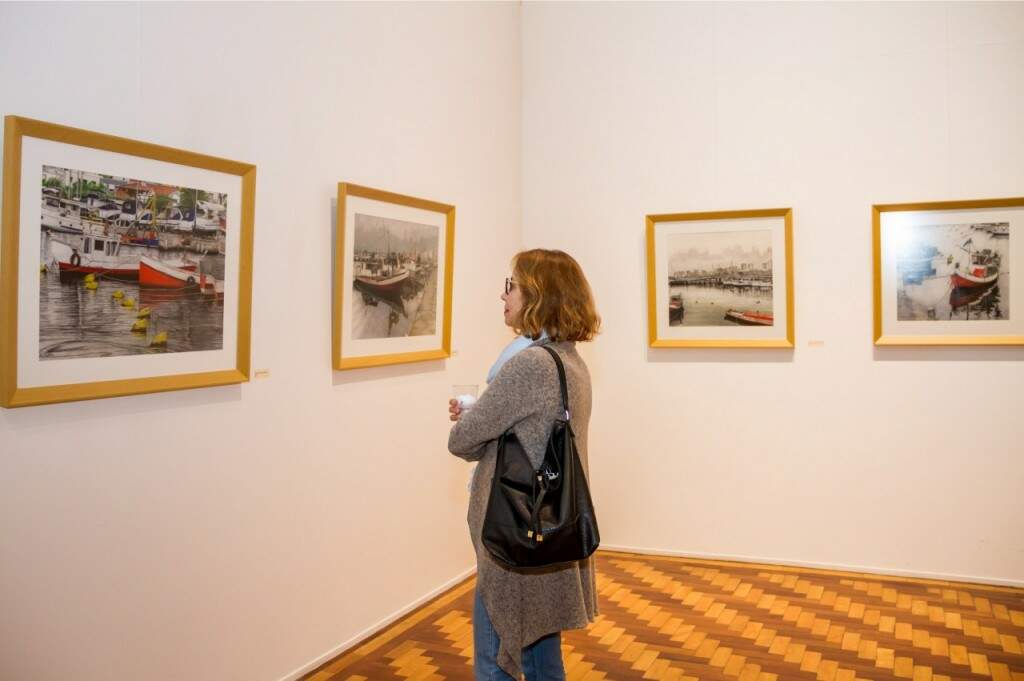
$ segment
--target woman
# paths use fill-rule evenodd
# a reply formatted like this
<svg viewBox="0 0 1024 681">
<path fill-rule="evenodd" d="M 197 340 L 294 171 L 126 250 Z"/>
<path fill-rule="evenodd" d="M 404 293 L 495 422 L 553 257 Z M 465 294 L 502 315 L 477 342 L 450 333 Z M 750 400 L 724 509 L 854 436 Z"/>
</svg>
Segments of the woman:
<svg viewBox="0 0 1024 681">
<path fill-rule="evenodd" d="M 524 671 L 527 681 L 562 681 L 565 677 L 561 654 L 560 631 L 585 627 L 597 614 L 593 559 L 534 570 L 512 570 L 496 562 L 481 543 L 481 530 L 494 473 L 498 436 L 512 428 L 535 467 L 540 466 L 553 422 L 564 415 L 556 365 L 551 356 L 537 345 L 548 344 L 563 360 L 568 382 L 571 419 L 582 464 L 587 467 L 587 435 L 592 403 L 589 372 L 575 348 L 575 342 L 592 340 L 600 324 L 587 279 L 576 261 L 562 251 L 535 249 L 517 254 L 503 295 L 505 324 L 534 341 L 506 361 L 473 408 L 463 411 L 454 399 L 449 404 L 450 418 L 457 422 L 450 433 L 449 451 L 468 461 L 480 461 L 473 478 L 468 520 L 478 565 L 474 617 L 475 679 L 487 681 L 517 680 Z"/>
</svg>

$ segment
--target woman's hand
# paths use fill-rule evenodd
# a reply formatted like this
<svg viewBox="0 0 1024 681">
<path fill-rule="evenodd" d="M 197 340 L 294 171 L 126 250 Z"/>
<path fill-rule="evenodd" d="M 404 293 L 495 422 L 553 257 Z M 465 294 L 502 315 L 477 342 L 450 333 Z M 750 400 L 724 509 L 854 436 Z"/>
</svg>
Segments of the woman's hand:
<svg viewBox="0 0 1024 681">
<path fill-rule="evenodd" d="M 449 400 L 449 419 L 454 422 L 459 420 L 462 412 L 462 409 L 457 399 L 453 398 Z"/>
</svg>

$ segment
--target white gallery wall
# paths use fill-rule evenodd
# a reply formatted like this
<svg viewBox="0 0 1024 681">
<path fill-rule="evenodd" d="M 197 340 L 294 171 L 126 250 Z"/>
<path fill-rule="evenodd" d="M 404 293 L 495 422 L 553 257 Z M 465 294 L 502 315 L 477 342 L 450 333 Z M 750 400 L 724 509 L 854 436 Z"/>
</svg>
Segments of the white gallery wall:
<svg viewBox="0 0 1024 681">
<path fill-rule="evenodd" d="M 465 524 L 467 465 L 446 453 L 447 401 L 452 383 L 481 382 L 498 348 L 506 341 L 499 298 L 509 258 L 519 246 L 519 7 L 513 4 L 5 4 L 0 4 L 0 111 L 254 163 L 257 173 L 252 342 L 252 368 L 270 375 L 244 385 L 0 411 L 0 679 L 285 680 L 468 573 L 474 564 Z M 452 360 L 345 372 L 331 371 L 331 232 L 338 181 L 353 182 L 457 205 Z"/>
<path fill-rule="evenodd" d="M 595 406 L 590 438 L 592 483 L 605 545 L 668 552 L 950 576 L 1024 584 L 1024 430 L 1019 393 L 1024 386 L 1024 348 L 874 348 L 872 344 L 871 204 L 1022 196 L 1024 186 L 1024 3 L 901 4 L 879 3 L 564 4 L 526 3 L 523 9 L 523 245 L 565 248 L 577 256 L 590 276 L 604 320 L 604 332 L 586 353 L 594 379 Z M 796 343 L 794 351 L 647 348 L 644 216 L 648 213 L 793 207 Z"/>
</svg>

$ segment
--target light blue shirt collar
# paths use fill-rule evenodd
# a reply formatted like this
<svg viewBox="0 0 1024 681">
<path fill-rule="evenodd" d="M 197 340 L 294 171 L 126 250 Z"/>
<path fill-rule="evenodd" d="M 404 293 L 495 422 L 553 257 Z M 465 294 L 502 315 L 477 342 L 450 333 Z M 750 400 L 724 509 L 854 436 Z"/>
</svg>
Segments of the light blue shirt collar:
<svg viewBox="0 0 1024 681">
<path fill-rule="evenodd" d="M 506 362 L 517 354 L 531 345 L 536 341 L 528 336 L 523 335 L 516 338 L 505 347 L 489 371 L 486 379 L 488 384 L 492 382 Z M 546 331 L 542 331 L 540 338 L 537 340 L 545 340 L 548 338 Z"/>
</svg>

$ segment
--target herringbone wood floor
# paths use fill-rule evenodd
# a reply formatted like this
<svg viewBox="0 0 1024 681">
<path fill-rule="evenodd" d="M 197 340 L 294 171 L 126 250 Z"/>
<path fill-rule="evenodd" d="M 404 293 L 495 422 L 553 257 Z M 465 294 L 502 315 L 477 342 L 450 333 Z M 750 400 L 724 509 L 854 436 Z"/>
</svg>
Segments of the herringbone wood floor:
<svg viewBox="0 0 1024 681">
<path fill-rule="evenodd" d="M 601 551 L 597 557 L 601 615 L 588 629 L 563 634 L 563 652 L 569 681 L 656 679 L 683 681 L 820 681 L 992 679 L 996 681 L 1024 681 L 1024 590 L 763 565 L 636 555 Z M 304 678 L 308 681 L 471 681 L 473 580 L 469 580 Z"/>
</svg>

